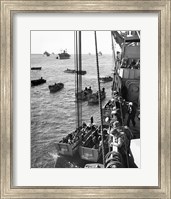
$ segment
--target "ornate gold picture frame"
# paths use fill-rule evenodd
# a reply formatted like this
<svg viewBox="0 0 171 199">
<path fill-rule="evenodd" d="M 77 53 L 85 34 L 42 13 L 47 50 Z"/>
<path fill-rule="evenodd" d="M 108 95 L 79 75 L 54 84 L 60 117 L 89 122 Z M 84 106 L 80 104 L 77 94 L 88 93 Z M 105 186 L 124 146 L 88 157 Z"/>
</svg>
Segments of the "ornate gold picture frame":
<svg viewBox="0 0 171 199">
<path fill-rule="evenodd" d="M 34 1 L 30 0 L 24 1 L 11 1 L 1 0 L 1 71 L 0 85 L 1 95 L 0 101 L 1 103 L 1 121 L 0 125 L 1 129 L 1 156 L 0 160 L 1 164 L 1 198 L 5 199 L 20 198 L 158 198 L 167 199 L 171 198 L 171 155 L 170 114 L 170 94 L 171 86 L 170 88 L 171 62 L 171 15 L 170 17 L 171 4 L 170 0 L 152 1 L 154 0 L 145 1 L 141 0 L 129 1 L 117 1 L 113 0 L 105 1 L 62 1 L 58 0 L 54 1 Z M 12 174 L 13 166 L 12 162 L 14 157 L 12 150 L 14 138 L 13 135 L 13 94 L 16 90 L 13 90 L 13 52 L 12 21 L 14 13 L 26 13 L 29 12 L 43 13 L 52 12 L 74 12 L 78 13 L 85 12 L 91 12 L 106 13 L 110 12 L 125 13 L 147 13 L 154 12 L 158 14 L 159 22 L 159 39 L 158 37 L 159 49 L 158 59 L 159 61 L 159 70 L 158 79 L 159 87 L 159 142 L 158 146 L 159 152 L 159 185 L 155 187 L 109 187 L 105 186 L 101 187 L 48 187 L 35 186 L 33 187 L 15 187 L 13 184 Z"/>
</svg>

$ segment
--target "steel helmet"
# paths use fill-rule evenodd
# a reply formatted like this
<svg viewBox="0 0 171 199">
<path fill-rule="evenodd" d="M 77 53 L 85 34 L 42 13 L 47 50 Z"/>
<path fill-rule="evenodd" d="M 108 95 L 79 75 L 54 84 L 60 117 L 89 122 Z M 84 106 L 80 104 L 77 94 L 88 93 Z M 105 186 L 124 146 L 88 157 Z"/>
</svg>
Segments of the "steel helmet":
<svg viewBox="0 0 171 199">
<path fill-rule="evenodd" d="M 109 122 L 109 117 L 106 117 L 105 120 L 105 122 Z"/>
<path fill-rule="evenodd" d="M 112 115 L 117 113 L 117 110 L 116 109 L 111 112 Z"/>
<path fill-rule="evenodd" d="M 115 127 L 121 126 L 120 125 L 119 121 L 115 121 L 113 124 L 114 128 Z"/>
</svg>

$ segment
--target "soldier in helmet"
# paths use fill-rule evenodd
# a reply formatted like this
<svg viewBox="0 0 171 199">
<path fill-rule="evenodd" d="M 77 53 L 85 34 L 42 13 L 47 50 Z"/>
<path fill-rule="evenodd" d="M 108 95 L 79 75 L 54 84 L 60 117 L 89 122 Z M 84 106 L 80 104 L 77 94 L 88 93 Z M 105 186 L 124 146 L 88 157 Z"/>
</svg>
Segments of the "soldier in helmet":
<svg viewBox="0 0 171 199">
<path fill-rule="evenodd" d="M 131 120 L 133 125 L 135 128 L 136 122 L 135 121 L 136 111 L 135 107 L 132 102 L 129 102 L 128 107 L 128 114 L 127 125 L 129 128 L 130 122 Z"/>
</svg>

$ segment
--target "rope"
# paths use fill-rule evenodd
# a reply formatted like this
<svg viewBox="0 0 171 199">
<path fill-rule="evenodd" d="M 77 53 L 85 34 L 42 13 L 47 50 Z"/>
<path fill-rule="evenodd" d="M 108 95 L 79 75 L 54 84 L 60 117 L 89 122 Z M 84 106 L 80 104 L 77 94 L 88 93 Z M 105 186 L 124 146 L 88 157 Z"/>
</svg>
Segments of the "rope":
<svg viewBox="0 0 171 199">
<path fill-rule="evenodd" d="M 101 126 L 101 131 L 102 147 L 102 151 L 103 165 L 105 165 L 105 157 L 104 152 L 105 154 L 104 149 L 104 143 L 103 128 L 103 121 L 102 108 L 101 93 L 100 83 L 99 72 L 99 65 L 98 56 L 97 41 L 96 31 L 94 31 L 95 37 L 95 46 L 96 56 L 97 72 L 98 87 L 99 93 L 98 91 L 99 99 L 99 106 L 100 110 Z"/>
<path fill-rule="evenodd" d="M 122 122 L 122 127 L 124 124 L 123 117 L 122 106 L 120 101 L 119 100 L 120 105 L 120 109 Z"/>
</svg>

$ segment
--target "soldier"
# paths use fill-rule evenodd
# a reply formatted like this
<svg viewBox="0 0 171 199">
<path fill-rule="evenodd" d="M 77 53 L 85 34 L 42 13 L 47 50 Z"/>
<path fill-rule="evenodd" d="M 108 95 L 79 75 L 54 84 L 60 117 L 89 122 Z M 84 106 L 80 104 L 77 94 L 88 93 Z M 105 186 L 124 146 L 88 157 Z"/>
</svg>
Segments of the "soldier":
<svg viewBox="0 0 171 199">
<path fill-rule="evenodd" d="M 93 125 L 94 121 L 94 119 L 92 115 L 90 119 L 91 127 Z"/>
<path fill-rule="evenodd" d="M 135 120 L 136 112 L 135 105 L 134 107 L 132 102 L 129 102 L 128 107 L 128 114 L 127 125 L 129 128 L 130 122 L 131 120 L 133 125 L 135 128 L 136 123 Z"/>
<path fill-rule="evenodd" d="M 115 107 L 111 113 L 112 115 L 112 119 L 115 123 L 115 121 L 119 121 L 120 124 L 122 124 L 122 121 L 119 109 L 115 109 Z"/>
<path fill-rule="evenodd" d="M 132 156 L 130 148 L 130 142 L 133 137 L 132 133 L 128 127 L 126 126 L 121 126 L 119 122 L 117 120 L 113 125 L 113 127 L 110 132 L 110 135 L 113 137 L 111 145 L 112 147 L 112 145 L 118 148 L 118 152 L 122 155 L 124 161 L 127 166 L 128 168 L 129 166 L 129 155 L 131 155 Z"/>
</svg>

